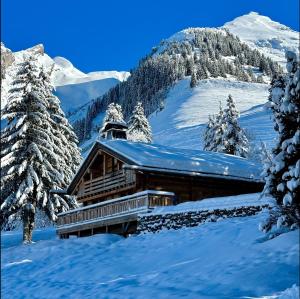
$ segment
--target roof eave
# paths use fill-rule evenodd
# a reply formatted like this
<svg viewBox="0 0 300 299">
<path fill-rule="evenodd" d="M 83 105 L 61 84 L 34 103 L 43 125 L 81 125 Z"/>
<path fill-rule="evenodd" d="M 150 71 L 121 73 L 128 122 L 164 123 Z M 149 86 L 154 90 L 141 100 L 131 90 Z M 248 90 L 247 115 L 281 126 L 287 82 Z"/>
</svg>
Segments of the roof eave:
<svg viewBox="0 0 300 299">
<path fill-rule="evenodd" d="M 240 177 L 238 176 L 217 174 L 200 172 L 191 171 L 179 170 L 164 168 L 154 167 L 135 165 L 128 165 L 128 164 L 123 166 L 124 169 L 141 170 L 141 171 L 156 172 L 181 175 L 187 176 L 202 177 L 206 177 L 222 179 L 229 180 L 244 181 L 249 182 L 260 183 L 264 183 L 263 179 Z"/>
</svg>

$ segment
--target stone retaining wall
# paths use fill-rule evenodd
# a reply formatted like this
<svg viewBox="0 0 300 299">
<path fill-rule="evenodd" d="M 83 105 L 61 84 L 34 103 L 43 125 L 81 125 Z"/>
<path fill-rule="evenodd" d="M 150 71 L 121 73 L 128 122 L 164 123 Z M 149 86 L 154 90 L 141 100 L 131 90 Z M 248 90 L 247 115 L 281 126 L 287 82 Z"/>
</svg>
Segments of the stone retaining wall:
<svg viewBox="0 0 300 299">
<path fill-rule="evenodd" d="M 248 216 L 254 215 L 261 211 L 264 208 L 269 208 L 268 204 L 261 206 L 252 206 L 242 207 L 230 209 L 217 209 L 210 211 L 195 211 L 183 212 L 164 214 L 153 214 L 143 215 L 139 216 L 138 221 L 137 233 L 146 233 L 150 232 L 153 233 L 158 232 L 163 229 L 179 229 L 185 227 L 194 227 L 206 222 L 215 222 L 225 218 Z"/>
</svg>

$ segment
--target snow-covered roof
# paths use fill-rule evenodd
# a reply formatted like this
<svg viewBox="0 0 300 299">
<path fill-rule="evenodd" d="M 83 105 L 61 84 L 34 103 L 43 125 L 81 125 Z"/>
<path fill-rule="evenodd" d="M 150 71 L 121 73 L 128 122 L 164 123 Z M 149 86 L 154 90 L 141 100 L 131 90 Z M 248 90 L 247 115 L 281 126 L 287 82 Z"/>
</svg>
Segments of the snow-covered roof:
<svg viewBox="0 0 300 299">
<path fill-rule="evenodd" d="M 117 157 L 125 163 L 124 167 L 134 169 L 145 171 L 160 172 L 193 176 L 197 176 L 244 181 L 250 181 L 263 182 L 260 173 L 262 172 L 261 165 L 247 159 L 231 155 L 207 151 L 182 149 L 155 144 L 133 142 L 122 139 L 118 139 L 108 140 L 99 138 L 94 144 L 75 175 L 67 190 L 68 194 L 72 193 L 77 183 L 96 153 L 99 149 Z"/>
<path fill-rule="evenodd" d="M 137 168 L 141 167 L 164 170 L 172 172 L 188 172 L 196 175 L 197 174 L 218 175 L 232 177 L 237 177 L 247 179 L 260 180 L 261 169 L 259 165 L 246 159 L 230 155 L 213 152 L 194 150 L 181 149 L 155 144 L 132 142 L 125 140 L 98 140 L 97 143 L 126 158 L 133 163 L 129 163 Z"/>
<path fill-rule="evenodd" d="M 122 157 L 126 159 L 131 168 L 140 168 L 165 171 L 168 172 L 175 172 L 188 173 L 192 175 L 204 175 L 213 177 L 218 176 L 251 180 L 261 180 L 260 174 L 262 170 L 260 165 L 247 159 L 231 155 L 207 151 L 182 149 L 155 144 L 131 142 L 127 140 L 98 140 L 99 145 L 106 148 Z"/>
</svg>

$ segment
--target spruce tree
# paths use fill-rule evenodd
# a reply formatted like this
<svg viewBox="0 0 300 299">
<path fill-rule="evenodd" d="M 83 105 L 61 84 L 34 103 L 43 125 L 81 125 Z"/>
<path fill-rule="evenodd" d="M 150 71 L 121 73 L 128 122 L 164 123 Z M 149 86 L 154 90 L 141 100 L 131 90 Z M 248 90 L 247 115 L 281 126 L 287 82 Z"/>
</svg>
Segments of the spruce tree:
<svg viewBox="0 0 300 299">
<path fill-rule="evenodd" d="M 129 121 L 129 126 L 127 134 L 127 139 L 136 142 L 152 143 L 152 134 L 151 127 L 144 113 L 144 110 L 142 106 L 141 102 L 138 102 L 134 109 L 133 113 Z"/>
<path fill-rule="evenodd" d="M 229 95 L 227 99 L 227 107 L 224 111 L 224 113 L 222 121 L 224 126 L 224 130 L 223 134 L 221 138 L 222 139 L 221 146 L 219 151 L 229 154 L 235 155 L 243 157 L 246 157 L 249 150 L 249 144 L 246 136 L 244 130 L 240 126 L 238 122 L 239 113 L 236 108 L 235 103 L 231 95 Z"/>
<path fill-rule="evenodd" d="M 287 70 L 288 72 L 286 80 L 281 76 L 278 76 L 273 79 L 270 91 L 269 104 L 272 110 L 275 123 L 275 129 L 278 133 L 278 140 L 276 145 L 272 152 L 272 158 L 271 162 L 265 165 L 265 183 L 264 194 L 269 194 L 275 198 L 278 205 L 271 213 L 269 219 L 260 226 L 263 231 L 269 231 L 275 225 L 279 228 L 286 227 L 291 229 L 299 227 L 300 221 L 300 126 L 300 98 L 299 89 L 300 91 L 299 81 L 300 77 L 299 64 L 295 53 L 286 52 L 287 62 Z"/>
<path fill-rule="evenodd" d="M 59 101 L 52 93 L 53 87 L 50 83 L 49 75 L 39 65 L 35 57 L 31 57 L 26 62 L 19 64 L 17 73 L 8 97 L 7 103 L 2 112 L 2 119 L 7 119 L 7 125 L 1 133 L 1 225 L 4 229 L 18 212 L 22 214 L 24 231 L 23 236 L 24 241 L 31 242 L 32 232 L 34 225 L 35 213 L 37 209 L 43 210 L 52 221 L 56 220 L 57 213 L 65 211 L 78 205 L 72 197 L 59 195 L 50 195 L 50 189 L 65 188 L 70 181 L 80 161 L 80 153 L 77 147 L 77 139 L 59 106 Z"/>
<path fill-rule="evenodd" d="M 103 122 L 104 124 L 108 122 L 124 122 L 124 119 L 122 111 L 122 107 L 118 104 L 114 103 L 110 103 L 107 108 L 105 116 Z"/>
<path fill-rule="evenodd" d="M 222 137 L 224 133 L 225 127 L 223 122 L 224 112 L 220 101 L 219 106 L 219 113 L 216 115 L 213 130 L 212 128 L 213 134 L 213 140 L 212 144 L 210 148 L 210 151 L 221 152 L 223 152 L 224 149 L 222 140 L 223 141 Z"/>
<path fill-rule="evenodd" d="M 190 87 L 193 88 L 197 85 L 197 78 L 196 73 L 197 72 L 193 71 L 191 76 Z"/>
<path fill-rule="evenodd" d="M 107 108 L 106 113 L 104 118 L 102 127 L 99 132 L 102 137 L 104 137 L 104 134 L 106 130 L 106 125 L 109 123 L 117 123 L 121 124 L 126 125 L 126 123 L 124 120 L 123 114 L 122 111 L 122 107 L 118 104 L 114 103 L 110 103 Z"/>
<path fill-rule="evenodd" d="M 214 137 L 215 131 L 215 122 L 216 122 L 214 114 L 213 116 L 209 115 L 209 119 L 205 130 L 204 137 L 204 144 L 203 149 L 207 151 L 211 151 L 213 147 L 214 141 L 215 135 Z"/>
</svg>

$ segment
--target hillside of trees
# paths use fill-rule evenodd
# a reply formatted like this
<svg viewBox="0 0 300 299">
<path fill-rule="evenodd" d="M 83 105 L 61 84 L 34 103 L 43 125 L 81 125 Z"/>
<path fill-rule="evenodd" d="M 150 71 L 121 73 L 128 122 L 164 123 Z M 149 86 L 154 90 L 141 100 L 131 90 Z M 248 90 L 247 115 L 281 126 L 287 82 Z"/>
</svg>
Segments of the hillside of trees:
<svg viewBox="0 0 300 299">
<path fill-rule="evenodd" d="M 152 53 L 141 60 L 136 68 L 131 71 L 131 75 L 127 81 L 120 83 L 111 89 L 104 95 L 93 100 L 87 110 L 85 117 L 74 122 L 73 125 L 80 142 L 89 139 L 91 136 L 93 119 L 100 113 L 105 111 L 108 105 L 113 102 L 121 105 L 123 110 L 125 119 L 129 118 L 137 102 L 141 102 L 144 108 L 146 116 L 164 107 L 164 97 L 169 88 L 177 81 L 187 76 L 191 76 L 191 87 L 196 86 L 198 81 L 202 79 L 233 76 L 239 81 L 263 83 L 263 75 L 270 76 L 282 72 L 282 68 L 275 62 L 261 54 L 257 50 L 253 50 L 239 40 L 239 38 L 224 30 L 196 29 L 188 29 L 189 36 L 194 36 L 183 41 L 163 41 L 160 46 L 152 49 Z"/>
</svg>

